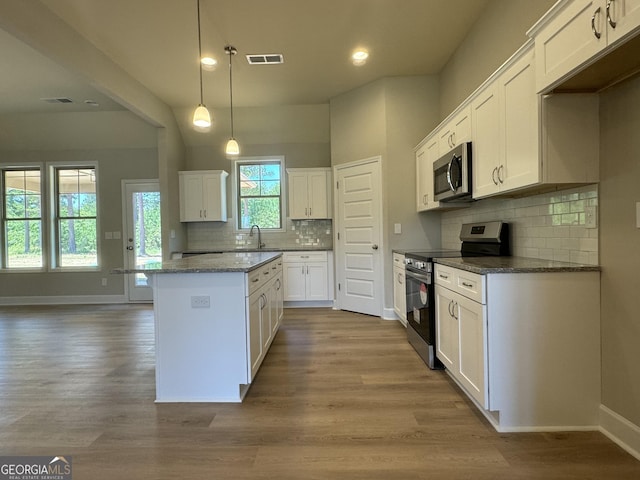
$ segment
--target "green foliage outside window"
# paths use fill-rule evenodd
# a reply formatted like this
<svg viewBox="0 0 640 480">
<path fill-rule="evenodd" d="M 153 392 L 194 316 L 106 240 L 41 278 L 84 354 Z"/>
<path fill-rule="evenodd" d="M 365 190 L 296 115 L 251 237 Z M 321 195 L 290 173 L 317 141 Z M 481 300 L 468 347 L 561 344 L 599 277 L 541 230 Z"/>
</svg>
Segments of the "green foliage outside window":
<svg viewBox="0 0 640 480">
<path fill-rule="evenodd" d="M 239 228 L 246 229 L 257 223 L 262 229 L 282 229 L 281 206 L 281 166 L 279 161 L 275 162 L 267 162 L 239 164 L 238 171 L 239 192 L 238 205 Z"/>
</svg>

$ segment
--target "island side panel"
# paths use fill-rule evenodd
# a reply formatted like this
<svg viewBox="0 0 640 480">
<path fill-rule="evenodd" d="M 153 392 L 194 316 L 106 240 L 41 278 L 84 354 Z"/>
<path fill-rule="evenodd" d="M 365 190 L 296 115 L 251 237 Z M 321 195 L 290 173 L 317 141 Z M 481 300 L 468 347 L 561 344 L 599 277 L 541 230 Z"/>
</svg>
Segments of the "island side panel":
<svg viewBox="0 0 640 480">
<path fill-rule="evenodd" d="M 558 273 L 502 274 L 488 275 L 487 286 L 488 294 L 490 409 L 499 411 L 499 431 L 572 430 L 597 429 L 600 400 L 600 369 L 599 272 L 556 272 Z"/>
<path fill-rule="evenodd" d="M 170 273 L 153 275 L 155 325 L 156 329 L 156 402 L 241 402 L 240 385 L 249 383 L 247 376 L 247 343 L 245 301 L 245 272 L 223 272 L 219 273 Z M 208 297 L 210 306 L 203 308 L 192 307 L 192 297 Z"/>
</svg>

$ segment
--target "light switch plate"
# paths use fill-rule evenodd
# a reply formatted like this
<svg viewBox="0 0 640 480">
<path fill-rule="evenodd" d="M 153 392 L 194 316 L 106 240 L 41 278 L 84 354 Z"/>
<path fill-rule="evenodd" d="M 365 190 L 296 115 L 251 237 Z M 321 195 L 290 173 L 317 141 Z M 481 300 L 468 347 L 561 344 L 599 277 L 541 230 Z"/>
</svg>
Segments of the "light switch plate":
<svg viewBox="0 0 640 480">
<path fill-rule="evenodd" d="M 400 223 L 395 223 L 394 226 L 394 233 L 397 234 L 401 234 L 402 232 L 402 228 Z"/>
</svg>

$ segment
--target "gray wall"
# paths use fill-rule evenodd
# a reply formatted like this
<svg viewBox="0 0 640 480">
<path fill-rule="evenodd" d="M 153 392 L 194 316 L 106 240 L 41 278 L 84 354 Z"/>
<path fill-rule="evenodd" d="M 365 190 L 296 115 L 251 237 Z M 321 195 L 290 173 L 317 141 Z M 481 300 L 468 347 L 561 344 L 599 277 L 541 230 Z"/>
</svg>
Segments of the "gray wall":
<svg viewBox="0 0 640 480">
<path fill-rule="evenodd" d="M 640 138 L 637 133 L 640 126 L 640 113 L 638 109 L 629 107 L 640 105 L 640 79 L 637 78 L 601 94 L 600 207 L 600 259 L 602 267 L 601 282 L 602 364 L 602 404 L 636 424 L 640 425 L 640 303 L 638 288 L 637 273 L 640 269 L 640 229 L 636 228 L 636 202 L 640 201 Z"/>
<path fill-rule="evenodd" d="M 382 224 L 385 289 L 384 308 L 393 309 L 392 250 L 404 248 L 421 249 L 440 247 L 440 223 L 437 214 L 418 214 L 416 210 L 415 147 L 429 131 L 436 126 L 438 119 L 438 83 L 436 78 L 424 76 L 385 78 L 337 97 L 331 100 L 331 159 L 334 166 L 376 156 L 382 157 L 382 193 L 383 219 Z M 402 234 L 394 234 L 394 223 L 402 224 Z"/>
<path fill-rule="evenodd" d="M 441 118 L 445 118 L 449 114 L 521 46 L 527 41 L 526 32 L 557 0 L 493 0 L 488 4 L 486 9 L 465 38 L 463 42 L 445 66 L 440 75 L 441 88 L 440 105 Z"/>
</svg>

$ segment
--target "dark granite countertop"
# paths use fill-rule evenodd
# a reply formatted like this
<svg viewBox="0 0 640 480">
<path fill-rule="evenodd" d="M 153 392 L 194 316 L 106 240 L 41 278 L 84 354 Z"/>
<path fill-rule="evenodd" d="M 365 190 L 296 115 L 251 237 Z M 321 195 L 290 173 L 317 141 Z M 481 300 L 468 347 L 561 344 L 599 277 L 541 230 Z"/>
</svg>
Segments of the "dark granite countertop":
<svg viewBox="0 0 640 480">
<path fill-rule="evenodd" d="M 508 257 L 469 257 L 447 258 L 437 258 L 433 260 L 439 264 L 460 269 L 478 274 L 509 273 L 574 272 L 585 271 L 601 271 L 600 266 L 566 262 L 520 257 Z"/>
<path fill-rule="evenodd" d="M 249 272 L 281 256 L 282 252 L 262 252 L 252 252 L 232 253 L 230 252 L 198 255 L 180 259 L 174 259 L 161 262 L 150 263 L 140 268 L 128 269 L 120 268 L 112 270 L 112 273 L 128 274 L 133 273 L 146 273 L 150 274 L 167 273 L 211 273 L 234 272 Z"/>
</svg>

